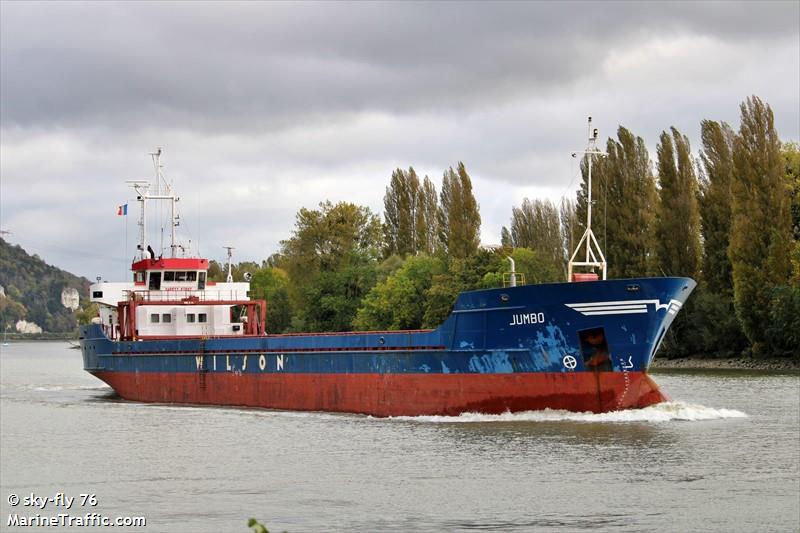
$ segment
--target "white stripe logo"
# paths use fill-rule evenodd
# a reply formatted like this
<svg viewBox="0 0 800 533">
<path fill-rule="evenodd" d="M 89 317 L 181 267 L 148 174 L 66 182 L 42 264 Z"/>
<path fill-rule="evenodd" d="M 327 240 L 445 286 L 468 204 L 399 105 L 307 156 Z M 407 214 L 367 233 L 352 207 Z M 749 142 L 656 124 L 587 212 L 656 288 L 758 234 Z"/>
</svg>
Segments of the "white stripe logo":
<svg viewBox="0 0 800 533">
<path fill-rule="evenodd" d="M 564 304 L 568 307 L 586 316 L 626 314 L 642 314 L 648 312 L 648 305 L 653 305 L 656 311 L 660 309 L 666 309 L 670 315 L 675 315 L 682 305 L 679 301 L 672 299 L 667 303 L 663 304 L 658 300 L 636 300 L 614 301 L 591 302 Z"/>
</svg>

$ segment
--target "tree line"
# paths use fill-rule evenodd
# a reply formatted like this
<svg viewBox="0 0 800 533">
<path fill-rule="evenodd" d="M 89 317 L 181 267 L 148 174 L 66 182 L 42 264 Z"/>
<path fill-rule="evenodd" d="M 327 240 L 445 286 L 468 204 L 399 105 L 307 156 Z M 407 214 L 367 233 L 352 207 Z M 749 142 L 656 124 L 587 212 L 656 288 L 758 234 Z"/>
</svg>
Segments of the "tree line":
<svg viewBox="0 0 800 533">
<path fill-rule="evenodd" d="M 593 155 L 593 227 L 608 261 L 609 278 L 656 276 L 687 276 L 699 281 L 697 289 L 675 321 L 663 349 L 671 356 L 704 355 L 728 356 L 743 354 L 800 356 L 800 150 L 796 143 L 780 143 L 771 107 L 754 95 L 741 103 L 739 130 L 721 121 L 701 120 L 701 148 L 695 157 L 686 136 L 673 127 L 661 133 L 653 162 L 643 139 L 621 125 L 606 143 L 604 155 Z M 557 205 L 548 200 L 526 198 L 511 209 L 509 226 L 502 228 L 500 248 L 480 247 L 480 210 L 464 163 L 445 169 L 439 191 L 428 176 L 420 178 L 412 167 L 394 170 L 385 191 L 383 219 L 366 207 L 347 202 L 323 202 L 315 209 L 303 208 L 297 213 L 293 232 L 276 253 L 260 264 L 242 262 L 233 268 L 236 280 L 246 271 L 251 274 L 251 296 L 268 300 L 268 332 L 416 329 L 435 327 L 448 316 L 457 295 L 464 290 L 502 286 L 510 255 L 529 283 L 564 281 L 568 258 L 586 226 L 588 155 L 581 162 L 582 184 L 574 199 L 564 199 Z M 212 261 L 211 279 L 223 279 L 222 266 Z"/>
</svg>

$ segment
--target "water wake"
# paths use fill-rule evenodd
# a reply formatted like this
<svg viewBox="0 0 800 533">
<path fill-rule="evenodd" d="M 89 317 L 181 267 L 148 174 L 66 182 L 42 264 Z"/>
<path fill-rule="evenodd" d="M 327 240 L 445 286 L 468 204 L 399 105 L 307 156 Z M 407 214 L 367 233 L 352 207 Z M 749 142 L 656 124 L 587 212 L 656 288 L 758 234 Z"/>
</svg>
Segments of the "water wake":
<svg viewBox="0 0 800 533">
<path fill-rule="evenodd" d="M 464 413 L 458 416 L 438 416 L 394 417 L 394 420 L 441 423 L 474 423 L 497 422 L 555 422 L 562 421 L 596 423 L 614 423 L 637 422 L 660 423 L 674 421 L 701 421 L 734 418 L 747 418 L 747 414 L 738 410 L 720 409 L 682 402 L 665 402 L 641 409 L 631 409 L 598 414 L 586 412 L 581 413 L 562 410 L 550 410 L 518 412 L 493 415 L 476 413 Z"/>
<path fill-rule="evenodd" d="M 42 385 L 40 386 L 25 386 L 21 388 L 38 392 L 47 392 L 70 391 L 77 391 L 86 390 L 90 391 L 95 390 L 112 390 L 108 385 L 89 385 L 83 386 L 77 385 L 73 386 L 55 385 Z"/>
</svg>

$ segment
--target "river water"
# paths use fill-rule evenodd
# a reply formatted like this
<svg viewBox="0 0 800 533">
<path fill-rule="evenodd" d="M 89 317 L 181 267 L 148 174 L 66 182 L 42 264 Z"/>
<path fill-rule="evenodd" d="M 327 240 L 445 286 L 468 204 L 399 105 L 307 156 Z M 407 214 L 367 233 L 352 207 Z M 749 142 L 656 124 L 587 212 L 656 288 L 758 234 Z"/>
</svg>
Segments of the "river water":
<svg viewBox="0 0 800 533">
<path fill-rule="evenodd" d="M 4 345 L 0 357 L 0 531 L 103 531 L 104 527 L 8 527 L 9 514 L 23 517 L 98 514 L 107 517 L 145 517 L 146 527 L 114 527 L 118 531 L 248 533 L 247 518 L 256 517 L 272 531 L 566 531 L 800 531 L 800 377 L 796 374 L 693 371 L 655 374 L 655 379 L 675 401 L 646 409 L 596 415 L 548 411 L 509 415 L 380 419 L 354 415 L 139 404 L 118 400 L 104 384 L 82 371 L 81 353 L 60 342 Z M 31 494 L 54 498 L 43 509 L 24 505 Z M 59 505 L 58 492 L 77 499 L 69 510 Z M 13 495 L 21 499 L 15 507 L 8 504 Z"/>
</svg>

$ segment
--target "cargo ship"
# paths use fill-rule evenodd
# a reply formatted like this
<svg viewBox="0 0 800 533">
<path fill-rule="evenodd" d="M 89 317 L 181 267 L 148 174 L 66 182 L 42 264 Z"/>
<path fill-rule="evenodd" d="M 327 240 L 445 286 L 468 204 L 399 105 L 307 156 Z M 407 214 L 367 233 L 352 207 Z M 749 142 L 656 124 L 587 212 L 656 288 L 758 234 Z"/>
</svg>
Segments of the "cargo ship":
<svg viewBox="0 0 800 533">
<path fill-rule="evenodd" d="M 161 174 L 160 149 L 154 153 L 155 187 L 144 181 L 132 181 L 140 208 L 138 253 L 132 264 L 132 281 L 115 283 L 100 280 L 90 286 L 90 298 L 100 309 L 99 316 L 79 330 L 84 369 L 112 387 L 123 399 L 146 402 L 252 407 L 273 409 L 359 413 L 376 416 L 456 415 L 467 412 L 496 413 L 549 409 L 598 412 L 645 407 L 668 399 L 647 373 L 666 332 L 696 285 L 690 278 L 670 277 L 606 280 L 606 261 L 591 228 L 591 196 L 588 203 L 587 228 L 568 263 L 568 278 L 562 283 L 523 285 L 512 265 L 506 286 L 460 293 L 447 320 L 432 330 L 275 334 L 265 334 L 267 301 L 250 299 L 248 282 L 232 282 L 229 251 L 227 282 L 209 281 L 207 259 L 182 256 L 175 239 L 177 196 Z M 172 219 L 172 240 L 166 257 L 156 255 L 146 238 L 147 203 L 169 201 Z M 591 181 L 591 160 L 599 155 L 590 121 L 589 146 L 585 152 Z"/>
</svg>

